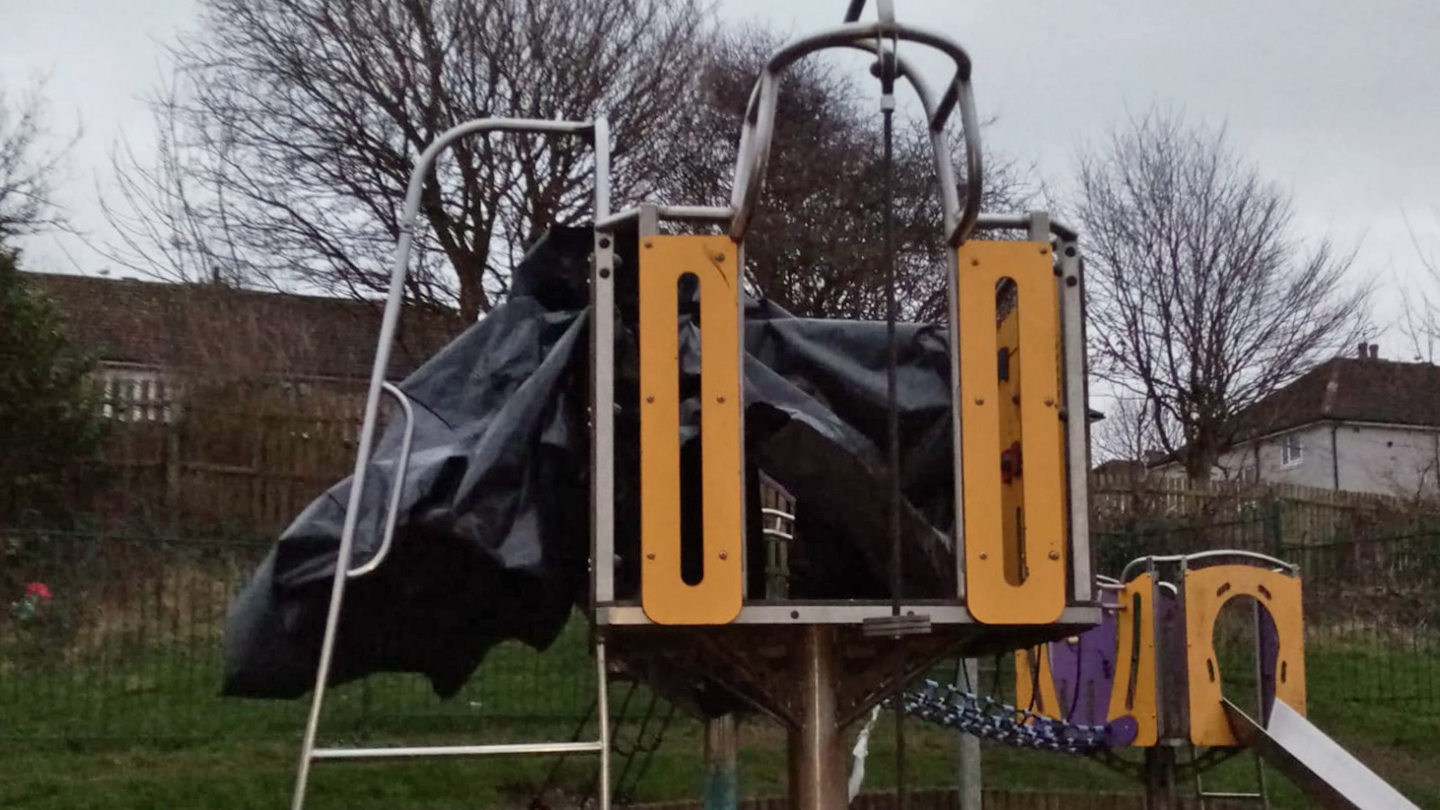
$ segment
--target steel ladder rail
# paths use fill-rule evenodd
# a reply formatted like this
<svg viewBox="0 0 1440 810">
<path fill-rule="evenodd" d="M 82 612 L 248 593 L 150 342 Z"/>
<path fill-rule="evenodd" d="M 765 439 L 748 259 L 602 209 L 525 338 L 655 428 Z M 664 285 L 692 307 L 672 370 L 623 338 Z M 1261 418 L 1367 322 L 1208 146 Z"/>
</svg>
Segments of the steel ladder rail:
<svg viewBox="0 0 1440 810">
<path fill-rule="evenodd" d="M 578 136 L 590 141 L 595 151 L 595 222 L 609 218 L 609 128 L 606 119 L 598 116 L 591 122 L 578 122 L 506 118 L 476 119 L 454 126 L 435 139 L 420 155 L 409 179 L 375 359 L 372 368 L 350 492 L 340 540 L 315 685 L 305 729 L 291 808 L 304 810 L 312 764 L 322 761 L 361 761 L 533 754 L 597 753 L 600 760 L 599 810 L 610 810 L 610 738 L 606 656 L 603 640 L 597 635 L 594 643 L 597 680 L 597 739 L 593 741 L 372 748 L 317 747 L 316 743 L 347 581 L 371 573 L 382 564 L 391 546 L 413 438 L 414 416 L 408 397 L 385 378 L 398 322 L 425 176 L 440 152 L 467 135 L 491 132 L 546 133 Z M 377 425 L 380 395 L 384 392 L 395 398 L 404 412 L 406 428 L 396 469 L 381 545 L 372 558 L 353 570 L 350 565 L 363 489 Z"/>
</svg>

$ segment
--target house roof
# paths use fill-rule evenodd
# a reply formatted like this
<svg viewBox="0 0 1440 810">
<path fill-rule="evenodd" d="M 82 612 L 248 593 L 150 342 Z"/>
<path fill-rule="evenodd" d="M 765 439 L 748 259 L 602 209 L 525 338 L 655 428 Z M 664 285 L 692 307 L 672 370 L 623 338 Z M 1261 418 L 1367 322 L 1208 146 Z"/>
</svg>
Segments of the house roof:
<svg viewBox="0 0 1440 810">
<path fill-rule="evenodd" d="M 207 286 L 28 272 L 30 286 L 53 301 L 72 342 L 94 353 L 100 362 L 190 369 L 220 366 L 243 373 L 341 379 L 368 379 L 382 317 L 382 303 Z M 402 315 L 389 370 L 391 378 L 405 376 L 459 333 L 465 325 L 455 313 L 407 306 Z"/>
<path fill-rule="evenodd" d="M 1340 357 L 1321 364 L 1248 410 L 1240 418 L 1245 425 L 1240 434 L 1248 438 L 1280 432 L 1321 420 L 1356 421 L 1419 427 L 1440 427 L 1440 366 L 1423 363 L 1394 362 L 1380 359 Z"/>
</svg>

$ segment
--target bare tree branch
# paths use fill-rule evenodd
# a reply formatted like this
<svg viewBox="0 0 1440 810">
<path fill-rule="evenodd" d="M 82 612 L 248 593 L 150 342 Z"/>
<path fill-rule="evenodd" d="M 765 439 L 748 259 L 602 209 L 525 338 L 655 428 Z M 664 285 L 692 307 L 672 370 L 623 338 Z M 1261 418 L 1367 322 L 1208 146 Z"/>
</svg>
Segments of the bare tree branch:
<svg viewBox="0 0 1440 810">
<path fill-rule="evenodd" d="M 42 81 L 34 84 L 17 99 L 10 97 L 0 85 L 0 242 L 10 242 L 16 237 L 54 229 L 69 230 L 68 222 L 54 195 L 55 177 L 63 170 L 68 153 L 81 136 L 79 129 L 67 139 L 54 146 L 47 146 L 46 141 L 52 136 L 48 105 L 44 97 Z"/>
<path fill-rule="evenodd" d="M 1153 109 L 1116 132 L 1104 147 L 1081 152 L 1079 216 L 1085 231 L 1091 295 L 1091 348 L 1095 372 L 1124 391 L 1144 398 L 1158 445 L 1181 461 L 1191 479 L 1208 479 L 1219 451 L 1235 438 L 1239 414 L 1365 332 L 1370 286 L 1346 290 L 1346 277 L 1354 258 L 1324 242 L 1306 247 L 1292 235 L 1290 198 L 1235 156 L 1223 131 L 1187 125 L 1177 113 Z"/>
<path fill-rule="evenodd" d="M 176 251 L 187 252 L 179 276 L 292 285 L 365 297 L 384 289 L 406 184 L 416 156 L 442 132 L 461 121 L 484 116 L 581 119 L 608 114 L 618 149 L 612 162 L 619 201 L 645 196 L 673 157 L 661 147 L 682 122 L 670 109 L 686 93 L 708 25 L 699 0 L 503 0 L 481 3 L 458 0 L 202 0 L 202 29 L 175 46 L 179 88 L 156 103 L 157 115 L 174 125 L 155 165 L 142 169 L 121 153 L 119 212 L 148 220 L 117 246 L 132 259 L 154 257 L 173 269 Z M 515 258 L 544 228 L 586 216 L 593 168 L 588 147 L 575 138 L 494 136 L 468 139 L 451 150 L 427 176 L 414 262 L 406 291 L 409 301 L 460 309 L 468 319 L 487 310 L 506 289 Z"/>
</svg>

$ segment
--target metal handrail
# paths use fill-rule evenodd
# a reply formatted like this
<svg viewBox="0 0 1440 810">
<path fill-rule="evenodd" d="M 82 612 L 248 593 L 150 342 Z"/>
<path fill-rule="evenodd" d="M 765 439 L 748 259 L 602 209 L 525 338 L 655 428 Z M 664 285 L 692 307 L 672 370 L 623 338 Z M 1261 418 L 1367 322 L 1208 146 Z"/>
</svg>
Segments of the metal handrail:
<svg viewBox="0 0 1440 810">
<path fill-rule="evenodd" d="M 372 572 L 381 565 L 388 555 L 391 547 L 399 513 L 403 487 L 407 475 L 414 430 L 414 411 L 408 397 L 394 384 L 387 382 L 382 385 L 383 390 L 393 396 L 400 406 L 405 420 L 405 425 L 392 488 L 385 528 L 379 548 L 367 562 L 347 572 L 347 576 L 352 579 L 364 576 Z"/>
<path fill-rule="evenodd" d="M 883 40 L 916 42 L 934 48 L 951 57 L 957 69 L 941 101 L 924 104 L 938 165 L 942 161 L 949 167 L 948 141 L 943 131 L 950 115 L 958 105 L 966 149 L 967 185 L 963 211 L 946 210 L 947 242 L 956 247 L 970 235 L 979 217 L 983 170 L 980 148 L 979 121 L 970 84 L 971 60 L 962 47 L 943 35 L 883 19 L 867 23 L 852 22 L 799 39 L 774 52 L 768 61 L 750 97 L 738 152 L 731 201 L 735 213 L 730 230 L 732 241 L 742 241 L 755 211 L 767 168 L 779 92 L 779 74 L 800 58 L 829 48 L 854 47 L 884 55 Z M 897 73 L 916 85 L 917 72 L 897 67 Z M 955 196 L 952 166 L 949 181 L 942 181 L 952 200 Z"/>
<path fill-rule="evenodd" d="M 1299 566 L 1262 553 L 1243 550 L 1212 550 L 1184 555 L 1156 555 L 1139 558 L 1128 563 L 1123 570 L 1120 579 L 1129 582 L 1131 572 L 1136 566 L 1166 563 L 1179 563 L 1187 565 L 1193 561 L 1229 557 L 1241 558 L 1246 560 L 1255 561 L 1278 567 L 1283 572 L 1293 577 L 1299 575 Z"/>
</svg>

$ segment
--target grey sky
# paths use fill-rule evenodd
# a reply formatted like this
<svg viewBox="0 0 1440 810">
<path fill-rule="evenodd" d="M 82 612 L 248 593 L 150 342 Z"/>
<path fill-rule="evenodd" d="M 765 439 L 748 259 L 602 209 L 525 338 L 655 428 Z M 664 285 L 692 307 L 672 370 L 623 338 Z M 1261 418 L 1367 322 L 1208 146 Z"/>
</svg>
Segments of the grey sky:
<svg viewBox="0 0 1440 810">
<path fill-rule="evenodd" d="M 1227 125 L 1237 147 L 1265 173 L 1293 192 L 1302 234 L 1360 246 L 1360 271 L 1381 274 L 1387 285 L 1376 320 L 1383 326 L 1393 320 L 1405 283 L 1417 283 L 1419 262 L 1405 223 L 1407 216 L 1423 245 L 1440 255 L 1440 51 L 1440 4 L 1430 0 L 1315 0 L 1302 4 L 1215 0 L 1205 3 L 1158 3 L 1151 0 L 985 2 L 897 0 L 898 13 L 904 20 L 955 35 L 975 60 L 974 84 L 982 113 L 998 117 L 986 145 L 1036 165 L 1047 182 L 1064 193 L 1077 144 L 1101 138 L 1115 122 L 1158 101 L 1182 107 L 1193 117 Z M 12 90 L 30 75 L 45 74 L 58 126 L 86 125 L 63 195 L 79 226 L 97 234 L 104 226 L 93 201 L 96 182 L 104 183 L 109 148 L 122 133 L 143 149 L 149 138 L 149 117 L 141 98 L 164 73 L 160 42 L 194 21 L 194 0 L 44 0 L 0 0 L 0 79 Z M 845 0 L 718 0 L 717 11 L 725 20 L 758 22 L 791 34 L 839 22 Z M 68 270 L 73 255 L 84 273 L 101 270 L 102 260 L 75 242 L 43 237 L 27 245 L 34 266 Z M 1389 357 L 1404 354 L 1397 335 L 1383 340 Z"/>
</svg>

